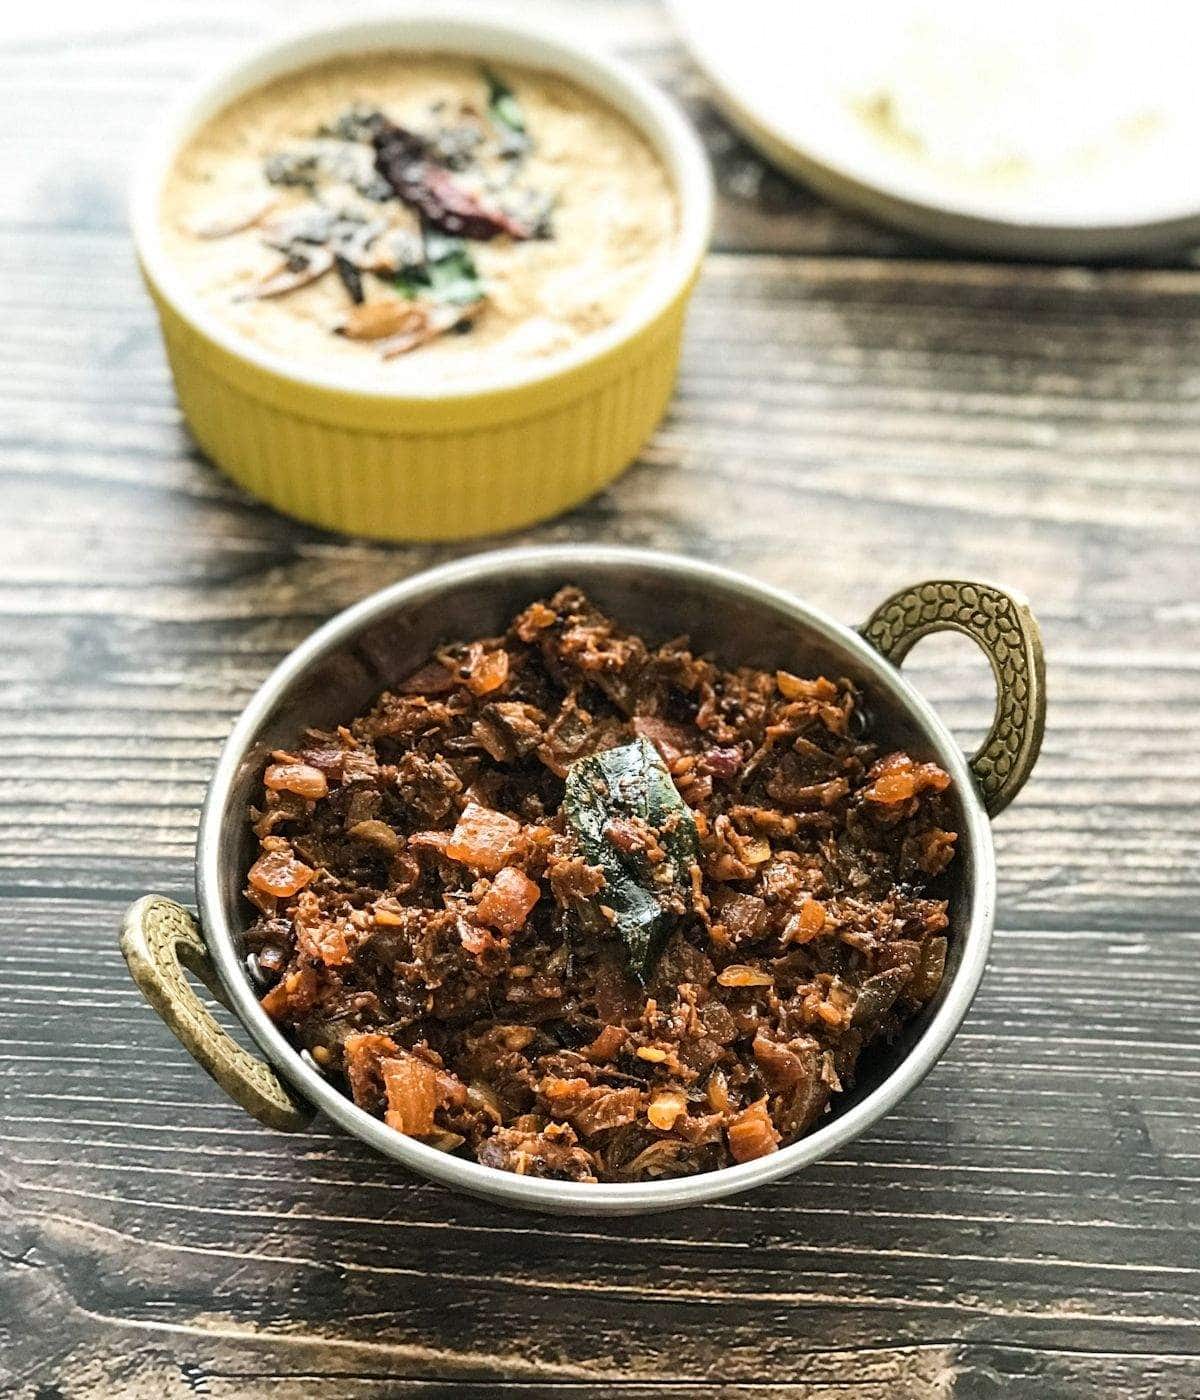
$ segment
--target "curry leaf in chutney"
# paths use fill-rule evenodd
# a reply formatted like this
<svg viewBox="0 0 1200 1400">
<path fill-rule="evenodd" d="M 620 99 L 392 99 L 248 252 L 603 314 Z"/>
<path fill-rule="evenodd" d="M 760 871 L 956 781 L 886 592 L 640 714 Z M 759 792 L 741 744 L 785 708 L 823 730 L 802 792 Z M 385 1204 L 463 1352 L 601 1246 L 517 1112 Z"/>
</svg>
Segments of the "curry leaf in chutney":
<svg viewBox="0 0 1200 1400">
<path fill-rule="evenodd" d="M 488 88 L 488 114 L 493 123 L 502 133 L 500 154 L 508 159 L 521 156 L 529 149 L 530 139 L 521 106 L 512 89 L 492 69 L 483 69 L 483 76 Z"/>
<path fill-rule="evenodd" d="M 694 817 L 680 796 L 657 750 L 643 738 L 575 761 L 568 770 L 563 808 L 585 858 L 602 869 L 606 882 L 596 901 L 612 911 L 614 926 L 624 944 L 630 970 L 645 985 L 671 931 L 689 904 L 691 866 L 699 860 L 699 843 Z M 646 845 L 659 847 L 663 858 L 650 860 Z M 629 831 L 650 840 L 629 839 Z"/>
<path fill-rule="evenodd" d="M 403 269 L 396 275 L 395 286 L 402 295 L 411 300 L 425 294 L 439 302 L 457 305 L 470 305 L 485 296 L 485 289 L 468 246 L 463 240 L 427 229 L 424 240 L 424 260 L 421 264 Z"/>
</svg>

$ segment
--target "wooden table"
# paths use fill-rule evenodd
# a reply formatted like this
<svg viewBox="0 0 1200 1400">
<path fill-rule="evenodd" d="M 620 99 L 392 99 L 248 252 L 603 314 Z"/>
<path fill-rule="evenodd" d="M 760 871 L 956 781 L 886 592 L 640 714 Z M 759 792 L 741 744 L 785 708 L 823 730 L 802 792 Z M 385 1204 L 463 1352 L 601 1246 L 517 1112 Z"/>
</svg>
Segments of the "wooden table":
<svg viewBox="0 0 1200 1400">
<path fill-rule="evenodd" d="M 1200 776 L 1200 276 L 1186 256 L 1111 268 L 1008 266 L 946 256 L 836 213 L 768 169 L 715 117 L 658 9 L 642 0 L 583 0 L 550 8 L 629 55 L 680 96 L 702 128 L 720 174 L 721 211 L 672 413 L 629 475 L 587 506 L 522 538 L 635 542 L 696 553 L 796 589 L 840 617 L 857 621 L 892 587 L 942 572 L 1000 577 L 1029 593 L 1045 627 L 1052 709 L 1036 779 L 997 826 L 1001 910 L 992 967 L 963 1033 L 927 1084 L 851 1150 L 787 1183 L 689 1213 L 611 1222 L 538 1218 L 474 1203 L 412 1179 L 323 1123 L 295 1138 L 258 1128 L 198 1071 L 128 982 L 115 942 L 122 906 L 149 888 L 189 899 L 196 812 L 221 739 L 267 670 L 322 619 L 379 586 L 467 548 L 404 548 L 333 537 L 282 519 L 242 496 L 199 457 L 181 426 L 152 315 L 133 268 L 122 209 L 129 154 L 179 82 L 284 18 L 329 8 L 251 0 L 194 0 L 185 6 L 66 11 L 49 38 L 34 15 L 0 59 L 3 356 L 0 536 L 0 1115 L 0 1386 L 28 1397 L 567 1397 L 893 1400 L 897 1397 L 1188 1397 L 1200 1394 L 1197 1204 L 1200 1175 L 1200 849 L 1196 797 Z M 968 645 L 922 645 L 917 675 L 967 737 L 987 720 L 991 677 Z"/>
</svg>

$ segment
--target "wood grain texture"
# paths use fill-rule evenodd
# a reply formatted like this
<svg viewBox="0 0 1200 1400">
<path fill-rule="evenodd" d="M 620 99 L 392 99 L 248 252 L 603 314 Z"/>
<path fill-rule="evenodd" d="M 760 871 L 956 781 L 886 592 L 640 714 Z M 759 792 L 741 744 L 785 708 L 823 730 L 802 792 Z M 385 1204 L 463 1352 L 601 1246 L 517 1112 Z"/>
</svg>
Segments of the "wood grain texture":
<svg viewBox="0 0 1200 1400">
<path fill-rule="evenodd" d="M 6 178 L 0 185 L 0 301 L 17 331 L 0 342 L 0 1322 L 0 1392 L 27 1397 L 568 1397 L 892 1400 L 1089 1397 L 1173 1400 L 1200 1394 L 1200 917 L 1200 604 L 1200 278 L 1186 253 L 1148 265 L 1092 269 L 1001 266 L 948 257 L 835 212 L 765 167 L 720 123 L 650 0 L 579 0 L 536 8 L 620 47 L 682 97 L 703 129 L 722 184 L 716 247 L 700 286 L 674 409 L 633 470 L 594 502 L 520 539 L 607 539 L 679 549 L 747 569 L 854 621 L 895 587 L 938 573 L 1000 578 L 1029 594 L 1046 630 L 1051 718 L 1035 780 L 996 825 L 1001 900 L 993 964 L 968 1023 L 928 1083 L 852 1149 L 789 1182 L 689 1213 L 626 1221 L 548 1220 L 462 1200 L 405 1175 L 322 1122 L 294 1139 L 260 1128 L 222 1098 L 142 1004 L 115 949 L 122 903 L 151 888 L 188 900 L 195 819 L 209 770 L 234 717 L 272 665 L 326 616 L 386 582 L 466 549 L 393 547 L 333 537 L 274 516 L 213 473 L 187 441 L 123 227 L 123 182 L 136 138 L 180 83 L 285 16 L 268 0 L 192 0 L 174 7 L 118 6 L 106 22 L 69 11 L 52 36 L 31 26 L 0 54 Z M 970 649 L 924 642 L 907 664 L 964 737 L 978 736 L 991 704 L 990 677 Z M 306 0 L 286 15 L 326 13 Z"/>
</svg>

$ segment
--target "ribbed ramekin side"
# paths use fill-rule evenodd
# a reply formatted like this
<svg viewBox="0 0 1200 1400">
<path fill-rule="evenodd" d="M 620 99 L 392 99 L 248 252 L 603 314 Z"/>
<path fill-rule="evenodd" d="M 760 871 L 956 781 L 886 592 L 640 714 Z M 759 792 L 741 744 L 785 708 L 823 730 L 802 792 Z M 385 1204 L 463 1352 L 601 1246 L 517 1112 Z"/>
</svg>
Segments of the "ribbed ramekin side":
<svg viewBox="0 0 1200 1400">
<path fill-rule="evenodd" d="M 686 300 L 683 296 L 580 394 L 576 386 L 562 402 L 547 402 L 544 394 L 526 417 L 509 414 L 495 424 L 457 428 L 449 411 L 444 431 L 406 431 L 403 401 L 398 401 L 394 428 L 359 428 L 323 420 L 264 399 L 237 381 L 216 350 L 168 311 L 163 316 L 163 332 L 181 406 L 197 442 L 217 466 L 247 490 L 282 512 L 320 526 L 348 533 L 399 540 L 449 540 L 510 531 L 553 516 L 594 494 L 629 465 L 665 411 L 676 377 Z"/>
</svg>

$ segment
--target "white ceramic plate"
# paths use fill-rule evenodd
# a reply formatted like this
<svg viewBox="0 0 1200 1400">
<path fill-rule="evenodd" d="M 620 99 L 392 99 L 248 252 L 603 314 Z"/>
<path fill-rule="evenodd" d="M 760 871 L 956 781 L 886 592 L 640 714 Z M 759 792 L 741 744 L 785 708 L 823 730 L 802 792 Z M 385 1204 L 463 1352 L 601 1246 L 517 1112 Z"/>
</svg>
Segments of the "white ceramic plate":
<svg viewBox="0 0 1200 1400">
<path fill-rule="evenodd" d="M 986 253 L 1068 259 L 1105 257 L 1200 240 L 1200 95 L 1194 65 L 1200 46 L 1200 8 L 1174 0 L 1141 0 L 1138 4 L 1080 0 L 1006 0 L 1003 6 L 972 0 L 859 0 L 817 5 L 792 0 L 669 0 L 677 25 L 727 117 L 774 163 L 831 198 L 908 231 Z"/>
</svg>

